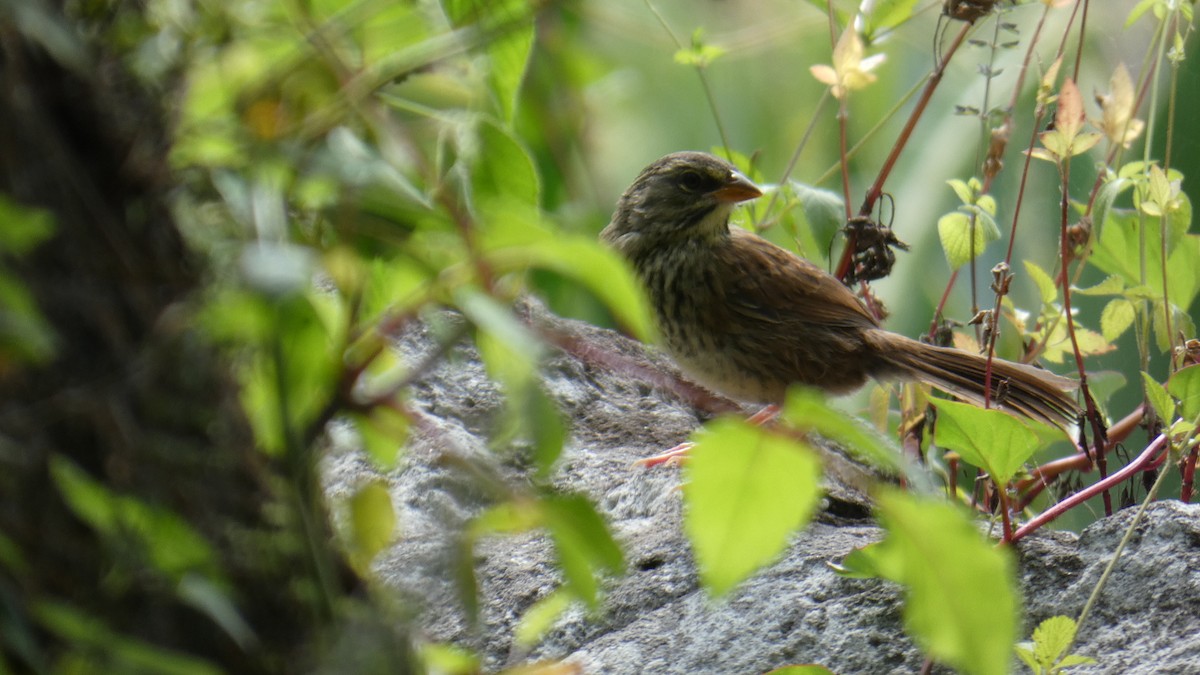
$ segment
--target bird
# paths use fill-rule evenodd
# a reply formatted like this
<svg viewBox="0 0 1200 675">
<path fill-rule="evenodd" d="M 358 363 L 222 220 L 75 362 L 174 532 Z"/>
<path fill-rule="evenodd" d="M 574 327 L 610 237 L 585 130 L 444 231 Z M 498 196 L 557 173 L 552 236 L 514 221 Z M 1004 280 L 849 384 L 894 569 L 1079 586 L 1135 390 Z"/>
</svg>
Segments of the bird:
<svg viewBox="0 0 1200 675">
<path fill-rule="evenodd" d="M 746 403 L 781 404 L 789 387 L 798 383 L 840 395 L 859 389 L 868 379 L 921 381 L 974 405 L 993 407 L 1067 429 L 1078 420 L 1079 408 L 1070 392 L 1077 387 L 1076 381 L 1030 365 L 992 359 L 989 397 L 984 396 L 986 356 L 924 343 L 884 329 L 847 286 L 830 274 L 796 254 L 729 222 L 735 204 L 761 196 L 762 190 L 723 159 L 703 152 L 676 152 L 647 165 L 618 200 L 614 214 L 599 238 L 629 262 L 648 295 L 665 349 L 688 378 L 713 391 Z"/>
</svg>

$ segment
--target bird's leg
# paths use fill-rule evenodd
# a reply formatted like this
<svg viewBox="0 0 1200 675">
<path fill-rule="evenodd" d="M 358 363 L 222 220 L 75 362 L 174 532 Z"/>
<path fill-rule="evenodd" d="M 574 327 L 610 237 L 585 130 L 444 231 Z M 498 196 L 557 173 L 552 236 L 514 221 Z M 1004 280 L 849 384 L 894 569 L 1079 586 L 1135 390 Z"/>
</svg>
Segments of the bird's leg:
<svg viewBox="0 0 1200 675">
<path fill-rule="evenodd" d="M 641 459 L 635 461 L 634 466 L 650 468 L 662 465 L 673 465 L 681 463 L 686 460 L 688 454 L 695 444 L 689 441 L 680 444 L 658 455 Z M 770 423 L 777 417 L 780 411 L 779 406 L 775 404 L 769 404 L 748 418 L 747 422 L 756 426 Z"/>
</svg>

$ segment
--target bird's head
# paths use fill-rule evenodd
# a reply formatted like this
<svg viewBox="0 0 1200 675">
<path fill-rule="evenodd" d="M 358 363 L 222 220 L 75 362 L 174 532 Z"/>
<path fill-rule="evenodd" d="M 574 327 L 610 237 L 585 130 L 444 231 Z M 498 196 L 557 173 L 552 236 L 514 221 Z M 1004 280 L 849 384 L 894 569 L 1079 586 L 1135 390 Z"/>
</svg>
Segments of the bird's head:
<svg viewBox="0 0 1200 675">
<path fill-rule="evenodd" d="M 617 208 L 610 223 L 601 234 L 602 239 L 619 251 L 628 255 L 644 248 L 691 239 L 705 240 L 726 235 L 729 216 L 735 203 L 761 196 L 761 190 L 726 161 L 705 153 L 695 152 L 681 152 L 665 156 L 646 167 L 618 201 Z"/>
</svg>

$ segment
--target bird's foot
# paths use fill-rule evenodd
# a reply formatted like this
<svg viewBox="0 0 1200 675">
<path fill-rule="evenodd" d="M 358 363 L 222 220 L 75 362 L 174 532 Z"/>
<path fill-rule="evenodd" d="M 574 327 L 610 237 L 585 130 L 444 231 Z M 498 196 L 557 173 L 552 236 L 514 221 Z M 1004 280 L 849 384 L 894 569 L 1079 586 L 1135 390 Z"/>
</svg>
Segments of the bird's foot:
<svg viewBox="0 0 1200 675">
<path fill-rule="evenodd" d="M 686 460 L 688 454 L 694 445 L 692 442 L 684 442 L 661 454 L 641 459 L 634 462 L 634 466 L 638 466 L 646 468 L 651 468 L 664 465 L 668 466 L 672 466 L 680 464 Z"/>
</svg>

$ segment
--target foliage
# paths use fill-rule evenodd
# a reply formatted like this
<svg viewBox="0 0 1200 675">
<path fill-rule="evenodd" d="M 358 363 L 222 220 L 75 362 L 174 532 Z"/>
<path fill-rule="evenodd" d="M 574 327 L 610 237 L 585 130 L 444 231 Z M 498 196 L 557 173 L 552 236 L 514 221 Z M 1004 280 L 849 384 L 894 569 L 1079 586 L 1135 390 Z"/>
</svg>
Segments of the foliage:
<svg viewBox="0 0 1200 675">
<path fill-rule="evenodd" d="M 968 24 L 950 20 L 946 39 L 916 1 L 776 3 L 767 10 L 822 29 L 782 52 L 805 61 L 817 82 L 776 72 L 763 79 L 740 62 L 752 48 L 696 25 L 686 45 L 671 30 L 694 12 L 663 13 L 647 1 L 638 43 L 606 48 L 615 30 L 589 2 L 461 1 L 184 2 L 147 2 L 107 21 L 108 2 L 77 2 L 72 21 L 122 55 L 128 68 L 173 106 L 171 161 L 173 212 L 208 273 L 195 313 L 208 337 L 222 345 L 261 461 L 278 470 L 280 518 L 304 544 L 326 541 L 314 452 L 331 420 L 351 424 L 380 473 L 403 465 L 405 441 L 420 418 L 408 403 L 409 389 L 431 363 L 400 360 L 389 342 L 404 327 L 423 321 L 438 337 L 437 361 L 462 339 L 472 340 L 506 402 L 493 446 L 531 445 L 533 466 L 528 484 L 494 486 L 495 503 L 465 531 L 455 576 L 465 607 L 476 608 L 472 549 L 482 538 L 542 529 L 553 543 L 563 578 L 523 616 L 515 639 L 530 646 L 572 605 L 601 608 L 605 582 L 626 564 L 600 509 L 583 495 L 558 493 L 551 480 L 570 429 L 539 377 L 554 341 L 512 310 L 526 293 L 549 297 L 556 309 L 611 323 L 641 339 L 655 340 L 650 308 L 624 262 L 594 239 L 620 186 L 660 150 L 712 146 L 712 119 L 725 152 L 770 192 L 738 220 L 824 264 L 854 259 L 839 234 L 857 189 L 879 171 L 858 215 L 875 219 L 884 184 L 894 197 L 897 230 L 925 240 L 896 273 L 945 280 L 945 287 L 904 293 L 909 321 L 950 326 L 949 315 L 973 320 L 951 340 L 1015 360 L 1070 364 L 1088 413 L 1076 440 L 1000 413 L 909 392 L 897 412 L 882 401 L 875 431 L 812 391 L 791 392 L 773 429 L 721 418 L 700 429 L 685 475 L 685 524 L 705 589 L 719 598 L 780 554 L 820 504 L 822 465 L 811 433 L 843 445 L 878 471 L 921 491 L 932 473 L 899 453 L 891 437 L 923 450 L 922 465 L 946 468 L 949 501 L 959 501 L 958 480 L 983 470 L 996 500 L 969 500 L 997 510 L 1011 539 L 1010 518 L 1048 506 L 1037 464 L 1058 454 L 1089 470 L 1123 439 L 1104 431 L 1144 401 L 1178 448 L 1192 447 L 1200 400 L 1194 340 L 1200 245 L 1182 169 L 1169 158 L 1183 125 L 1157 94 L 1170 68 L 1173 95 L 1191 31 L 1191 4 L 1144 0 L 1127 13 L 1127 24 L 1155 24 L 1142 73 L 1096 71 L 1095 27 L 1069 24 L 1060 37 L 1088 47 L 1055 58 L 1028 87 L 1023 74 L 1049 57 L 1039 12 L 1063 12 L 1051 3 L 1000 3 Z M 847 574 L 888 578 L 906 588 L 906 625 L 928 654 L 968 673 L 1006 671 L 1020 607 L 1010 552 L 987 543 L 958 506 L 888 490 L 879 493 L 879 517 L 888 539 L 843 561 Z M 248 638 L 214 545 L 182 515 L 107 486 L 61 457 L 47 471 L 73 514 L 124 556 L 113 564 L 111 584 L 152 572 L 239 642 Z M 0 197 L 0 372 L 50 361 L 55 335 L 11 265 L 51 237 L 56 225 L 44 212 Z M 337 556 L 368 579 L 377 556 L 405 533 L 385 481 L 367 482 L 337 505 Z M 207 672 L 207 665 L 142 644 L 69 607 L 47 602 L 36 609 L 39 627 L 102 653 L 112 669 L 155 667 L 174 672 Z M 1017 654 L 1039 673 L 1074 665 L 1063 621 L 1046 622 Z M 79 68 L 79 53 L 39 2 L 21 26 L 58 58 Z M 811 146 L 796 176 L 786 154 L 797 117 L 838 128 Z M 477 659 L 450 646 L 421 644 L 425 666 L 450 672 L 478 669 Z M 958 112 L 919 122 L 937 87 L 973 96 Z M 903 130 L 881 113 L 906 86 L 922 92 Z M 1119 368 L 1133 385 L 1106 402 L 1094 369 Z M 714 25 L 748 18 L 734 8 L 706 9 L 696 15 Z M 944 70 L 966 58 L 979 58 L 977 82 Z M 838 103 L 837 116 L 827 115 L 814 92 L 823 86 Z M 843 178 L 841 188 L 822 185 L 821 162 Z M 880 315 L 877 287 L 863 283 L 859 292 Z M 980 296 L 975 280 L 991 270 L 993 297 Z M 681 89 L 693 70 L 702 90 Z M 936 43 L 936 58 L 910 45 Z"/>
</svg>

